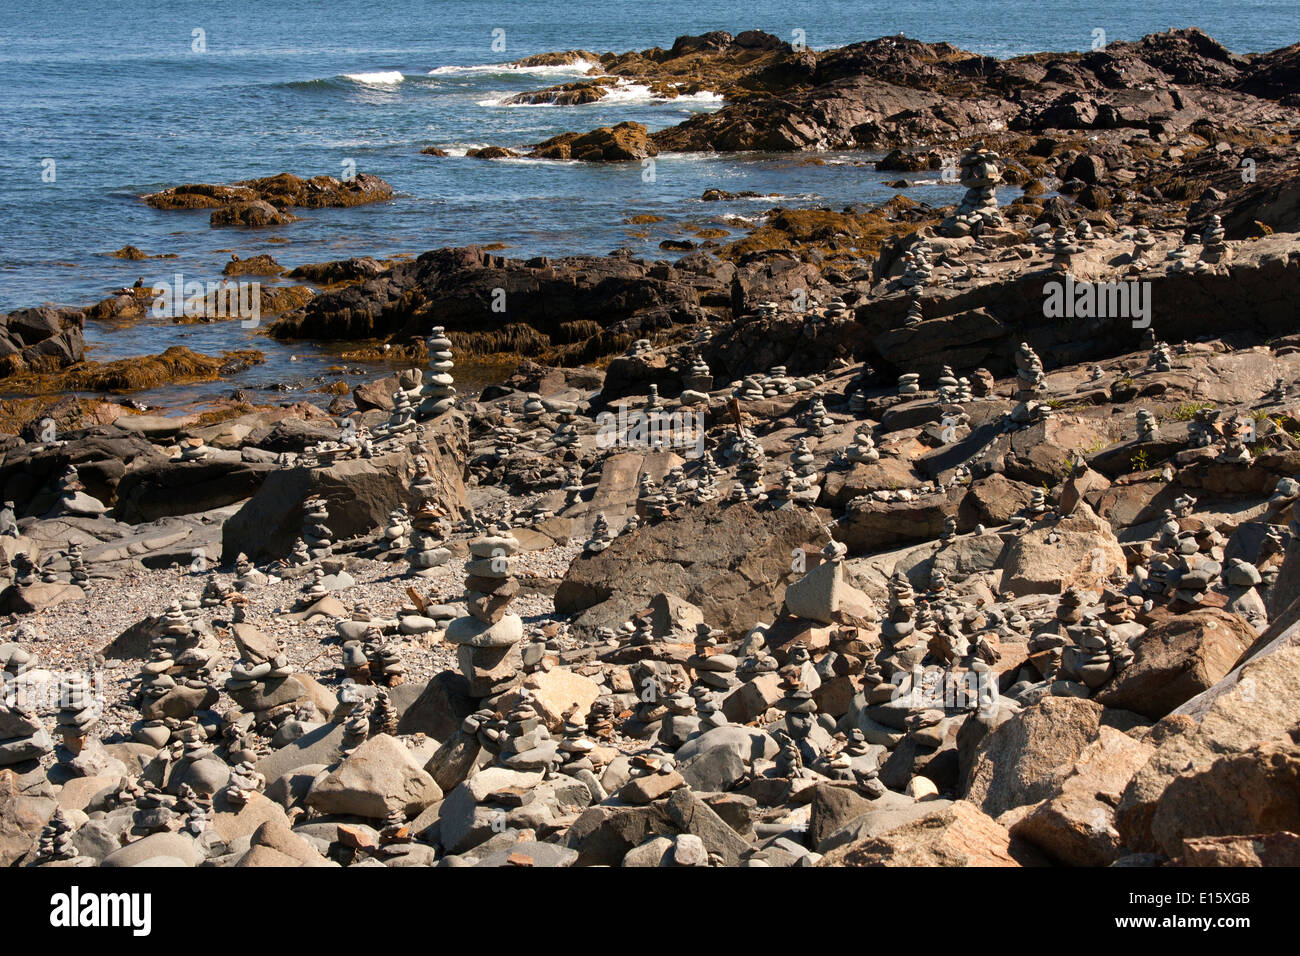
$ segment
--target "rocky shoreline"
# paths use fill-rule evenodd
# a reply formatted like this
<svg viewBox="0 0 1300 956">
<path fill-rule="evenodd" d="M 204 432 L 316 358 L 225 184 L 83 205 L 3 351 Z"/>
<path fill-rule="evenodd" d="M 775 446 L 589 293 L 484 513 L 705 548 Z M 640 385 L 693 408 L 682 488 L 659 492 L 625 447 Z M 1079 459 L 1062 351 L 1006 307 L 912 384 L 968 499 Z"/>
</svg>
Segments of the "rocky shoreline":
<svg viewBox="0 0 1300 956">
<path fill-rule="evenodd" d="M 1300 335 L 1293 320 L 1300 289 L 1300 47 L 1239 57 L 1193 29 L 1082 53 L 998 60 L 898 37 L 812 52 L 757 32 L 679 38 L 671 49 L 628 54 L 554 53 L 547 62 L 596 61 L 592 80 L 535 96 L 592 97 L 619 80 L 653 84 L 662 96 L 719 92 L 728 105 L 664 131 L 617 128 L 561 136 L 533 152 L 600 162 L 650 159 L 660 151 L 873 149 L 881 167 L 960 183 L 962 203 L 936 209 L 900 196 L 872 209 L 771 209 L 747 237 L 702 241 L 673 263 L 622 253 L 521 261 L 470 245 L 389 261 L 359 258 L 294 266 L 232 256 L 227 276 L 264 276 L 265 333 L 279 341 L 350 342 L 356 357 L 398 357 L 409 369 L 278 407 L 238 397 L 183 414 L 140 413 L 125 396 L 161 382 L 220 378 L 257 352 L 207 356 L 181 349 L 113 364 L 84 361 L 85 323 L 133 320 L 149 300 L 136 288 L 84 309 L 47 306 L 0 315 L 7 435 L 1 435 L 0 866 L 1294 866 L 1300 844 L 1300 718 L 1291 688 L 1300 669 Z M 159 208 L 212 209 L 212 225 L 264 226 L 304 208 L 383 201 L 389 183 L 281 176 L 224 186 L 188 185 L 143 198 Z M 499 382 L 467 392 L 458 363 L 509 362 Z"/>
</svg>

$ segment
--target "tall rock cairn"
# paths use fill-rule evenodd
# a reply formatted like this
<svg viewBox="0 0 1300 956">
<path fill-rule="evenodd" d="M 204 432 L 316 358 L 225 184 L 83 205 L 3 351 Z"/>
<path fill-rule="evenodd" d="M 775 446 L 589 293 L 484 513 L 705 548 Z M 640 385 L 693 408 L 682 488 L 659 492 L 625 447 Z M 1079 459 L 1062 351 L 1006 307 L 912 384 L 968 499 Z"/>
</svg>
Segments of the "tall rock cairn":
<svg viewBox="0 0 1300 956">
<path fill-rule="evenodd" d="M 1002 179 L 999 164 L 999 154 L 977 143 L 965 151 L 959 161 L 959 182 L 967 190 L 954 216 L 947 219 L 941 224 L 941 230 L 946 236 L 961 236 L 980 232 L 987 228 L 996 228 L 1003 224 L 996 197 L 996 186 Z"/>
<path fill-rule="evenodd" d="M 454 406 L 456 391 L 452 374 L 454 364 L 450 340 L 446 336 L 444 327 L 439 326 L 433 328 L 426 339 L 430 374 L 424 379 L 422 400 L 417 410 L 417 417 L 427 419 L 443 414 Z"/>
<path fill-rule="evenodd" d="M 470 559 L 466 564 L 466 604 L 469 615 L 452 620 L 444 635 L 448 642 L 458 645 L 458 664 L 469 685 L 470 696 L 477 698 L 495 697 L 515 686 L 522 678 L 522 657 L 519 645 L 524 633 L 522 618 L 508 611 L 510 603 L 520 590 L 514 575 L 514 556 L 521 546 L 507 528 L 502 527 L 490 534 L 469 541 Z"/>
</svg>

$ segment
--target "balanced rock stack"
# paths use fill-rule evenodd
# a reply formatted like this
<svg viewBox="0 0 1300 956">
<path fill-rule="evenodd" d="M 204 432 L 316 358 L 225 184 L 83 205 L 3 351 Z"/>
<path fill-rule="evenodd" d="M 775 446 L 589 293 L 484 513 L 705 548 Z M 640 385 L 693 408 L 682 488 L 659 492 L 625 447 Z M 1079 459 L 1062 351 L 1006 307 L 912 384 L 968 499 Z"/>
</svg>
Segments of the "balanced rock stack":
<svg viewBox="0 0 1300 956">
<path fill-rule="evenodd" d="M 722 473 L 711 452 L 706 450 L 701 459 L 698 475 L 691 499 L 697 504 L 701 504 L 716 500 L 718 496 L 717 485 L 717 478 Z"/>
<path fill-rule="evenodd" d="M 875 462 L 879 460 L 880 454 L 874 443 L 871 425 L 864 423 L 859 425 L 855 432 L 852 444 L 845 450 L 844 455 L 847 461 L 854 464 Z"/>
<path fill-rule="evenodd" d="M 1033 348 L 1026 342 L 1021 342 L 1015 356 L 1015 362 L 1020 396 L 1037 394 L 1043 387 L 1045 380 L 1045 373 L 1041 360 Z"/>
<path fill-rule="evenodd" d="M 750 375 L 745 377 L 735 391 L 735 397 L 741 401 L 749 402 L 762 401 L 765 397 L 764 385 L 760 376 Z"/>
<path fill-rule="evenodd" d="M 910 302 L 904 322 L 904 327 L 914 327 L 920 324 L 924 321 L 923 309 L 919 298 L 914 296 Z"/>
<path fill-rule="evenodd" d="M 766 491 L 764 482 L 765 452 L 755 436 L 747 432 L 741 441 L 740 452 L 741 456 L 736 471 L 736 482 L 733 488 L 731 500 L 735 502 L 752 501 L 758 502 L 766 500 Z"/>
<path fill-rule="evenodd" d="M 1153 413 L 1146 409 L 1140 409 L 1136 414 L 1137 426 L 1137 441 L 1142 442 L 1149 442 L 1155 440 L 1157 429 L 1157 422 Z"/>
<path fill-rule="evenodd" d="M 898 395 L 904 395 L 917 394 L 920 390 L 920 377 L 919 373 L 905 373 L 898 378 Z"/>
<path fill-rule="evenodd" d="M 682 378 L 685 390 L 702 393 L 708 393 L 713 387 L 713 377 L 707 362 L 697 353 L 693 358 L 688 373 Z"/>
<path fill-rule="evenodd" d="M 231 667 L 229 679 L 225 682 L 225 691 L 246 711 L 261 714 L 274 708 L 292 703 L 303 694 L 304 690 L 301 684 L 292 677 L 287 657 L 279 647 L 279 643 L 248 624 L 236 624 L 233 635 L 240 654 L 240 660 Z"/>
<path fill-rule="evenodd" d="M 1216 264 L 1227 261 L 1231 258 L 1231 251 L 1225 240 L 1226 232 L 1222 224 L 1221 216 L 1214 214 L 1210 218 L 1202 236 L 1201 262 Z"/>
<path fill-rule="evenodd" d="M 422 419 L 433 418 L 449 410 L 454 406 L 456 393 L 452 371 L 454 364 L 451 348 L 452 343 L 446 336 L 444 326 L 433 327 L 425 342 L 429 357 L 430 374 L 423 380 L 423 397 L 416 414 Z"/>
<path fill-rule="evenodd" d="M 1062 273 L 1068 272 L 1074 256 L 1082 251 L 1082 247 L 1076 242 L 1073 235 L 1066 226 L 1062 225 L 1056 229 L 1048 244 L 1048 250 L 1052 257 L 1054 270 Z"/>
<path fill-rule="evenodd" d="M 469 685 L 470 696 L 477 698 L 493 697 L 515 686 L 521 678 L 522 657 L 518 646 L 524 635 L 522 618 L 509 612 L 509 605 L 520 589 L 513 572 L 514 556 L 521 546 L 508 529 L 499 529 L 493 534 L 469 541 L 470 561 L 464 566 L 467 572 L 465 602 L 470 615 L 452 620 L 444 635 L 448 642 L 458 645 L 458 664 Z"/>
<path fill-rule="evenodd" d="M 984 148 L 982 144 L 977 144 L 964 151 L 959 161 L 959 182 L 967 190 L 954 216 L 944 220 L 940 228 L 942 234 L 955 237 L 981 233 L 984 229 L 1000 227 L 1003 223 L 996 196 L 996 187 L 1003 179 L 998 165 L 1000 157 L 997 152 Z"/>
<path fill-rule="evenodd" d="M 312 496 L 303 501 L 304 519 L 301 538 L 306 547 L 306 551 L 312 560 L 318 560 L 328 557 L 332 552 L 333 546 L 332 533 L 327 524 L 329 514 L 326 500 L 318 496 Z"/>
<path fill-rule="evenodd" d="M 419 455 L 416 459 L 416 472 L 409 489 L 415 510 L 410 522 L 410 545 L 407 553 L 410 576 L 428 576 L 450 559 L 451 551 L 442 545 L 448 533 L 446 512 L 437 504 L 432 474 L 424 457 Z"/>
<path fill-rule="evenodd" d="M 104 514 L 107 510 L 106 506 L 99 500 L 86 493 L 85 486 L 80 479 L 77 467 L 70 462 L 55 483 L 55 491 L 58 496 L 58 500 L 51 514 L 94 517 Z"/>
<path fill-rule="evenodd" d="M 60 684 L 59 695 L 60 706 L 56 718 L 56 731 L 62 738 L 64 746 L 74 756 L 80 753 L 85 743 L 88 732 L 100 717 L 101 710 L 89 682 L 82 674 L 73 673 L 64 677 Z"/>
<path fill-rule="evenodd" d="M 599 511 L 593 524 L 591 536 L 584 546 L 584 552 L 591 554 L 597 554 L 608 548 L 614 538 L 604 513 Z"/>
<path fill-rule="evenodd" d="M 834 423 L 829 415 L 821 398 L 816 396 L 799 421 L 799 425 L 818 437 L 823 437 L 827 431 Z"/>
</svg>

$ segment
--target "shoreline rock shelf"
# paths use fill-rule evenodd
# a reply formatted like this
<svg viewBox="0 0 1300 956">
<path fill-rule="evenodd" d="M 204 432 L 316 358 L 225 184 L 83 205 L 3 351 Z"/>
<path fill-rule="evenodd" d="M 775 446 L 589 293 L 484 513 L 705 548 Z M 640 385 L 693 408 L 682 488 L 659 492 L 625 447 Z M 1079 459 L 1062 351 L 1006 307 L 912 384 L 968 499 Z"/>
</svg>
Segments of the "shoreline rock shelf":
<svg viewBox="0 0 1300 956">
<path fill-rule="evenodd" d="M 411 366 L 309 403 L 259 407 L 243 400 L 176 417 L 125 411 L 92 421 L 78 400 L 40 407 L 0 442 L 0 672 L 0 865 L 409 866 L 1207 865 L 1293 862 L 1300 650 L 1300 339 L 1293 327 L 1300 272 L 1294 71 L 1285 55 L 1235 56 L 1195 30 L 1108 45 L 1106 57 L 1065 54 L 994 61 L 897 36 L 838 50 L 798 51 L 761 32 L 682 39 L 669 50 L 597 58 L 609 78 L 543 95 L 580 97 L 652 74 L 659 93 L 718 80 L 727 104 L 658 132 L 628 125 L 548 140 L 532 154 L 606 162 L 717 147 L 896 149 L 879 164 L 916 173 L 954 166 L 961 202 L 940 210 L 899 198 L 869 211 L 770 210 L 747 236 L 695 248 L 676 262 L 643 262 L 626 253 L 517 261 L 477 248 L 431 250 L 415 259 L 309 264 L 286 273 L 322 286 L 270 327 L 277 338 L 371 339 L 347 364 L 386 350 Z M 272 179 L 174 189 L 147 198 L 157 208 L 208 209 L 216 222 L 282 223 L 294 209 L 382 200 L 386 183 Z M 76 367 L 83 323 L 130 312 L 127 290 L 103 308 L 21 310 L 3 317 L 0 373 Z M 1151 284 L 1150 315 L 1048 314 L 1051 290 L 1090 293 L 1128 281 Z M 479 359 L 509 354 L 512 368 L 477 387 Z M 280 270 L 269 258 L 229 266 L 232 275 Z M 1260 183 L 1240 182 L 1242 159 L 1259 159 Z M 504 319 L 488 309 L 497 289 L 510 305 Z"/>
</svg>

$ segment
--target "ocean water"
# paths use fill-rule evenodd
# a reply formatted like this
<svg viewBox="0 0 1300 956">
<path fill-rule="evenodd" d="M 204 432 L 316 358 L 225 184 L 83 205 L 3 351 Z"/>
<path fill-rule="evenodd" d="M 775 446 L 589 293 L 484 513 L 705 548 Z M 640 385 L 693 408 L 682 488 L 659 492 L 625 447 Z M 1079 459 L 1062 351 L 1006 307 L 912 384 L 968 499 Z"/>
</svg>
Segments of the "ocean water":
<svg viewBox="0 0 1300 956">
<path fill-rule="evenodd" d="M 558 133 L 633 119 L 657 129 L 722 105 L 711 97 L 656 102 L 644 89 L 626 88 L 609 100 L 577 107 L 498 105 L 505 95 L 578 78 L 575 70 L 512 71 L 501 64 L 534 53 L 572 48 L 602 52 L 670 46 L 678 34 L 756 28 L 822 48 L 898 33 L 1001 57 L 1039 50 L 1087 49 L 1099 28 L 1113 42 L 1172 27 L 1199 25 L 1237 53 L 1274 49 L 1300 40 L 1295 0 L 1235 0 L 1229 3 L 997 0 L 931 0 L 791 2 L 719 0 L 647 3 L 642 0 L 307 0 L 189 3 L 71 0 L 52 5 L 4 0 L 0 6 L 0 311 L 44 303 L 87 304 L 137 280 L 215 279 L 231 254 L 271 253 L 285 266 L 350 256 L 415 254 L 447 244 L 502 243 L 510 256 L 602 253 L 621 246 L 658 259 L 661 239 L 690 237 L 687 225 L 735 231 L 773 205 L 833 205 L 880 201 L 893 194 L 861 153 L 822 155 L 823 165 L 792 155 L 663 156 L 645 183 L 640 165 L 476 160 L 462 154 L 474 145 L 524 146 Z M 344 210 L 307 210 L 296 224 L 261 230 L 211 229 L 205 212 L 162 212 L 143 205 L 138 195 L 184 182 L 225 182 L 279 172 L 341 175 L 350 166 L 385 178 L 398 192 L 393 201 Z M 177 343 L 208 352 L 251 346 L 266 350 L 269 361 L 234 381 L 243 387 L 297 386 L 319 378 L 336 359 L 331 351 L 302 343 L 283 347 L 234 321 L 186 327 L 153 318 L 126 328 L 90 327 L 91 357 L 102 360 L 159 351 Z M 703 204 L 700 193 L 711 187 L 778 195 L 775 199 Z M 128 243 L 177 258 L 130 262 L 104 255 Z M 929 203 L 955 202 L 958 190 L 936 182 L 908 193 Z M 637 213 L 664 216 L 663 223 L 632 227 L 624 221 Z M 419 152 L 431 144 L 460 155 L 437 159 Z M 194 392 L 213 395 L 231 388 L 227 382 Z"/>
</svg>

